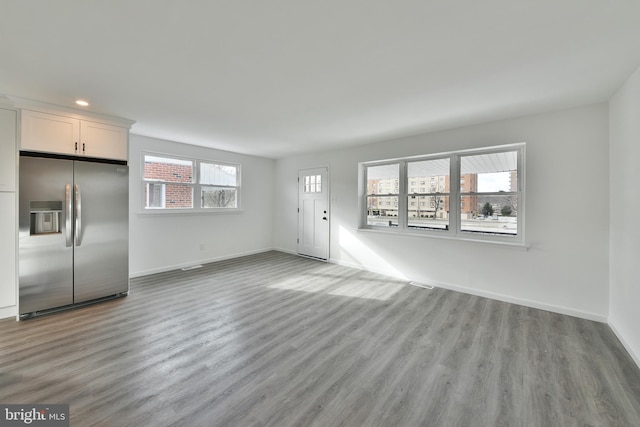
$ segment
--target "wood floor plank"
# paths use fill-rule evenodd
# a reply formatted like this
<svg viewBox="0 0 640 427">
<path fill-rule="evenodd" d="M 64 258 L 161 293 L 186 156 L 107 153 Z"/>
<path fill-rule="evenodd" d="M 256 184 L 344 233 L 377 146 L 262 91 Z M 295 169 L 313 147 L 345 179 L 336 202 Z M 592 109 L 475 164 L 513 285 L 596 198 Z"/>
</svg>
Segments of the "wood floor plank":
<svg viewBox="0 0 640 427">
<path fill-rule="evenodd" d="M 8 319 L 0 321 L 0 403 L 69 403 L 72 425 L 85 426 L 487 426 L 640 425 L 640 371 L 607 325 L 441 289 L 422 289 L 388 277 L 273 251 L 205 265 L 197 270 L 168 272 L 132 279 L 129 297 L 19 322 Z"/>
</svg>

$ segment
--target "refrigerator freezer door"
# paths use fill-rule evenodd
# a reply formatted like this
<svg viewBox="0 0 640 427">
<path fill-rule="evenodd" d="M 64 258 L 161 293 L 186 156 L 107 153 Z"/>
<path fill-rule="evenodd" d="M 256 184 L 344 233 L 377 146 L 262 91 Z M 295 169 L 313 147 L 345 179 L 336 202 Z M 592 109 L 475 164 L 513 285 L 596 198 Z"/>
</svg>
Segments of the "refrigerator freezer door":
<svg viewBox="0 0 640 427">
<path fill-rule="evenodd" d="M 74 304 L 129 291 L 128 254 L 128 170 L 126 166 L 75 161 L 75 175 L 76 211 L 79 217 L 75 220 L 74 275 Z"/>
<path fill-rule="evenodd" d="M 73 183 L 73 162 L 68 160 L 26 157 L 20 157 L 19 230 L 19 310 L 21 314 L 73 304 L 73 247 L 67 244 L 68 227 L 72 223 L 66 219 L 72 214 L 67 197 L 66 187 Z"/>
</svg>

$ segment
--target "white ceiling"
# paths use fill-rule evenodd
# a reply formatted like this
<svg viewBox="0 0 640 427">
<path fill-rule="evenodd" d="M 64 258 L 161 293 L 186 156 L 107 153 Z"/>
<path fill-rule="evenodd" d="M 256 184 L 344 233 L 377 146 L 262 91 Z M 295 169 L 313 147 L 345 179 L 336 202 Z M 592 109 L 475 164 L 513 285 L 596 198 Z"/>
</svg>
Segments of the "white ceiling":
<svg viewBox="0 0 640 427">
<path fill-rule="evenodd" d="M 239 152 L 276 158 L 296 153 L 357 144 L 608 100 L 640 64 L 640 0 L 483 0 L 436 1 L 380 0 L 144 0 L 83 1 L 79 0 L 0 0 L 0 93 L 69 106 L 78 98 L 88 99 L 91 111 L 134 119 L 133 133 Z"/>
</svg>

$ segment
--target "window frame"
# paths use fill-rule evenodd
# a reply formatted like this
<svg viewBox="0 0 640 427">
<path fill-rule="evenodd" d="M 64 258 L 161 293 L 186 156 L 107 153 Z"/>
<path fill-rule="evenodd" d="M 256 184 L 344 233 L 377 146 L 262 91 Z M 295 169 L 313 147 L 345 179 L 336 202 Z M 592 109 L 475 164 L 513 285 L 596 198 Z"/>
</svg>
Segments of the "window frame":
<svg viewBox="0 0 640 427">
<path fill-rule="evenodd" d="M 451 186 L 451 160 L 450 156 L 444 155 L 432 155 L 427 158 L 423 156 L 415 158 L 407 158 L 402 160 L 403 164 L 400 167 L 405 169 L 406 190 L 406 194 L 402 195 L 407 199 L 407 210 L 403 215 L 405 218 L 405 225 L 408 232 L 417 231 L 421 232 L 427 230 L 443 231 L 451 228 L 451 222 L 450 217 L 445 228 L 435 227 L 425 227 L 409 226 L 409 219 L 410 207 L 408 204 L 409 197 L 415 197 L 418 203 L 420 203 L 420 197 L 427 198 L 425 207 L 429 208 L 434 207 L 434 219 L 438 212 L 438 207 L 442 210 L 440 206 L 436 207 L 434 201 L 430 198 L 437 197 L 449 197 L 449 204 L 451 204 L 452 197 L 451 188 L 447 192 L 439 192 L 440 183 L 439 179 L 440 175 L 436 176 L 439 180 L 435 185 L 435 192 L 431 188 L 431 180 L 425 180 L 425 184 L 424 191 L 410 193 L 409 172 L 409 164 L 424 161 L 429 161 L 446 159 L 449 160 L 449 181 Z"/>
<path fill-rule="evenodd" d="M 240 199 L 240 176 L 241 170 L 240 165 L 227 162 L 205 160 L 200 158 L 197 162 L 197 184 L 198 197 L 200 198 L 199 209 L 206 211 L 224 211 L 237 210 L 241 208 Z M 201 182 L 201 167 L 202 163 L 217 166 L 221 166 L 234 167 L 236 170 L 236 185 L 214 184 L 205 184 Z M 203 199 L 202 194 L 203 188 L 209 188 L 236 189 L 236 207 L 228 207 L 206 208 L 202 206 Z M 194 200 L 196 196 L 194 192 Z"/>
<path fill-rule="evenodd" d="M 519 143 L 422 155 L 409 157 L 363 162 L 359 163 L 359 211 L 358 230 L 385 233 L 486 242 L 520 246 L 525 246 L 525 156 L 526 142 Z M 517 179 L 515 195 L 518 205 L 516 234 L 504 234 L 476 231 L 462 230 L 461 209 L 462 196 L 461 186 L 461 157 L 486 154 L 517 151 Z M 417 161 L 441 159 L 449 157 L 449 224 L 448 229 L 409 227 L 408 222 L 409 209 L 408 204 L 409 195 L 408 168 L 406 164 Z M 385 164 L 399 164 L 399 187 L 398 226 L 391 227 L 367 224 L 367 171 L 369 167 Z"/>
<path fill-rule="evenodd" d="M 364 224 L 367 224 L 368 202 L 369 197 L 379 197 L 396 198 L 397 202 L 390 208 L 394 208 L 398 213 L 396 217 L 398 225 L 393 224 L 389 221 L 389 227 L 374 227 L 377 229 L 385 229 L 389 228 L 398 229 L 401 225 L 401 218 L 400 214 L 402 207 L 402 201 L 401 197 L 403 190 L 406 192 L 406 183 L 403 184 L 402 168 L 398 167 L 398 192 L 391 193 L 369 194 L 366 192 L 368 187 L 366 177 L 364 181 Z M 381 161 L 367 166 L 383 166 L 396 164 L 396 161 Z M 404 206 L 406 210 L 406 201 L 405 199 Z"/>
<path fill-rule="evenodd" d="M 242 165 L 238 163 L 177 155 L 150 151 L 141 151 L 141 187 L 142 193 L 140 198 L 141 202 L 141 214 L 158 214 L 162 215 L 173 214 L 206 213 L 230 213 L 242 211 Z M 180 183 L 168 181 L 156 180 L 150 180 L 145 178 L 145 160 L 147 156 L 158 157 L 183 161 L 191 161 L 193 170 L 192 176 L 194 180 L 190 183 Z M 170 208 L 166 208 L 166 195 L 163 199 L 163 207 L 147 207 L 147 201 L 148 195 L 145 196 L 145 188 L 148 183 L 159 184 L 164 184 L 163 195 L 166 193 L 166 184 L 181 185 L 192 187 L 192 207 Z M 206 164 L 228 166 L 236 168 L 236 185 L 232 186 L 219 184 L 205 184 L 201 183 L 201 164 Z M 226 207 L 208 208 L 202 207 L 202 190 L 208 188 L 232 188 L 236 190 L 236 207 Z"/>
</svg>

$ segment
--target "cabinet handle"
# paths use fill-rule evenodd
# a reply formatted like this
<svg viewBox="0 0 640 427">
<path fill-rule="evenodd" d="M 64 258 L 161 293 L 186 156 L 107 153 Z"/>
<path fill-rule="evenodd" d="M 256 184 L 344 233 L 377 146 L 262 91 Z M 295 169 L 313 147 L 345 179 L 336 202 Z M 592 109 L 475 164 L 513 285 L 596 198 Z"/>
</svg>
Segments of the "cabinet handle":
<svg viewBox="0 0 640 427">
<path fill-rule="evenodd" d="M 77 153 L 78 149 L 78 142 L 75 142 L 75 150 Z"/>
<path fill-rule="evenodd" d="M 85 151 L 85 143 L 82 144 L 82 150 L 84 154 Z"/>
</svg>

